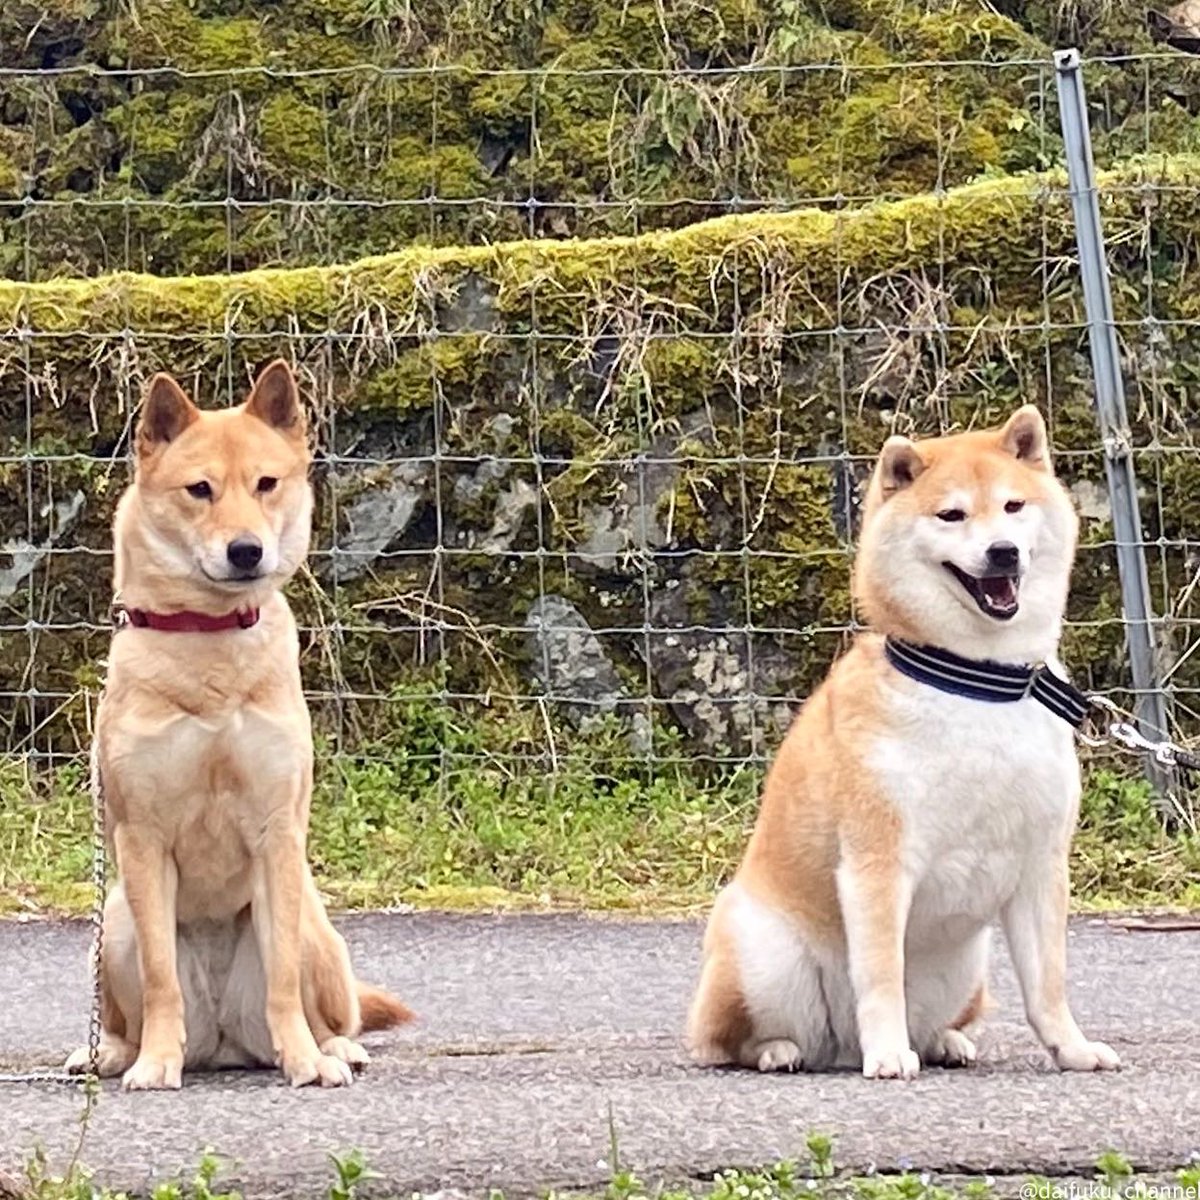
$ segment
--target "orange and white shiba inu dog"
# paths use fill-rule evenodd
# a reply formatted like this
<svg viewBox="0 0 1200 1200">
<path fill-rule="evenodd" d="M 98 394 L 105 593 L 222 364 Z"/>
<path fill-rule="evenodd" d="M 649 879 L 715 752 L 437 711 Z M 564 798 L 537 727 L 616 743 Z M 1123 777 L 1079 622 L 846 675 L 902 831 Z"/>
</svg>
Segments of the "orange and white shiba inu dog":
<svg viewBox="0 0 1200 1200">
<path fill-rule="evenodd" d="M 1078 528 L 1072 503 L 1052 472 L 1044 422 L 1034 407 L 1018 410 L 1003 428 L 921 441 L 893 437 L 885 444 L 869 487 L 854 580 L 856 596 L 873 632 L 861 635 L 800 712 L 768 773 L 756 828 L 736 877 L 718 898 L 705 936 L 703 972 L 688 1020 L 691 1051 L 704 1064 L 736 1063 L 766 1071 L 858 1066 L 868 1078 L 914 1077 L 921 1063 L 967 1065 L 977 1053 L 966 1031 L 984 1007 L 991 925 L 1002 921 L 1031 1026 L 1061 1069 L 1116 1069 L 1120 1060 L 1107 1045 L 1086 1039 L 1071 1014 L 1064 989 L 1069 850 L 1081 788 L 1070 724 L 1082 718 L 1081 697 L 1043 664 L 1055 662 Z"/>
<path fill-rule="evenodd" d="M 308 554 L 312 504 L 305 425 L 292 372 L 278 361 L 261 373 L 244 405 L 222 411 L 199 412 L 171 377 L 158 374 L 150 384 L 137 432 L 135 481 L 120 499 L 115 521 L 115 586 L 122 622 L 112 640 L 105 691 L 97 714 L 93 758 L 119 878 L 104 908 L 100 1074 L 123 1074 L 126 1088 L 179 1088 L 183 1068 L 279 1064 L 290 1084 L 344 1085 L 368 1056 L 355 1039 L 361 1031 L 398 1025 L 412 1015 L 397 999 L 355 981 L 345 943 L 328 920 L 305 858 L 313 768 L 310 722 L 301 687 L 296 623 L 280 590 Z M 87 1069 L 87 1049 L 72 1054 L 70 1069 Z"/>
</svg>

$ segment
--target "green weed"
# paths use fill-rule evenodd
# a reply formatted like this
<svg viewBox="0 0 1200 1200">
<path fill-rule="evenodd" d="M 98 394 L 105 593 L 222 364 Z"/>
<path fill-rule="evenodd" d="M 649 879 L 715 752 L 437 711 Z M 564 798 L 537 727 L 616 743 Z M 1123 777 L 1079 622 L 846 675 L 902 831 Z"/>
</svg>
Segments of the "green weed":
<svg viewBox="0 0 1200 1200">
<path fill-rule="evenodd" d="M 572 1194 L 572 1200 L 835 1200 L 992 1200 L 1009 1192 L 1007 1188 L 998 1189 L 992 1177 L 956 1177 L 940 1181 L 930 1173 L 907 1170 L 899 1174 L 853 1175 L 839 1172 L 833 1163 L 833 1140 L 825 1134 L 810 1133 L 805 1141 L 810 1158 L 808 1171 L 788 1159 L 757 1169 L 730 1169 L 717 1172 L 709 1182 L 674 1186 L 661 1182 L 649 1186 L 619 1162 L 615 1144 L 612 1149 L 611 1178 L 600 1196 Z M 95 1180 L 94 1172 L 76 1164 L 60 1177 L 50 1170 L 44 1153 L 38 1151 L 27 1161 L 25 1190 L 17 1194 L 21 1200 L 133 1200 L 127 1193 L 114 1191 Z M 179 1171 L 179 1182 L 160 1183 L 150 1195 L 150 1200 L 242 1200 L 240 1192 L 216 1189 L 216 1179 L 221 1169 L 221 1158 L 209 1148 L 195 1169 Z M 370 1168 L 361 1150 L 353 1149 L 341 1155 L 330 1154 L 334 1177 L 325 1193 L 329 1200 L 356 1200 L 362 1183 L 384 1177 Z M 1111 1150 L 1096 1162 L 1097 1177 L 1109 1188 L 1128 1189 L 1140 1180 L 1123 1154 Z M 1055 1195 L 1060 1189 L 1053 1181 L 1032 1175 L 1024 1178 L 1022 1194 Z M 1193 1166 L 1179 1169 L 1172 1180 L 1183 1189 L 1194 1188 L 1200 1178 L 1200 1168 Z M 491 1188 L 485 1200 L 505 1200 L 504 1193 Z M 548 1191 L 546 1200 L 564 1200 L 558 1193 Z M 404 1200 L 425 1200 L 420 1192 Z"/>
<path fill-rule="evenodd" d="M 360 1150 L 355 1149 L 342 1156 L 329 1154 L 338 1180 L 330 1187 L 329 1200 L 357 1200 L 359 1184 L 369 1180 L 381 1178 L 378 1173 L 368 1168 L 364 1155 Z"/>
<path fill-rule="evenodd" d="M 392 704 L 385 729 L 366 732 L 353 756 L 319 744 L 309 852 L 318 884 L 334 906 L 354 909 L 410 903 L 436 907 L 580 907 L 675 911 L 702 908 L 736 866 L 754 819 L 762 773 L 759 767 L 718 770 L 685 758 L 676 735 L 658 732 L 653 758 L 630 750 L 627 729 L 614 717 L 587 731 L 555 732 L 552 752 L 541 717 L 486 708 L 450 711 L 428 699 L 408 699 Z M 1089 771 L 1072 863 L 1077 906 L 1090 909 L 1200 905 L 1200 838 L 1164 830 L 1147 783 L 1102 767 Z M 0 760 L 0 912 L 84 912 L 91 901 L 91 802 L 84 769 L 76 763 L 36 774 L 18 760 Z"/>
</svg>

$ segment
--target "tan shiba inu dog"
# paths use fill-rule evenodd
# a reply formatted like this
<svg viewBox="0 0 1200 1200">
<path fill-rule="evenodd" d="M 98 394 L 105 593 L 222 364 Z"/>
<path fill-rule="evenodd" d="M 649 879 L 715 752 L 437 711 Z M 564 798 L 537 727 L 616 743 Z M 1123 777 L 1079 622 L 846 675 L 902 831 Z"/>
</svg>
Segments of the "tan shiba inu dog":
<svg viewBox="0 0 1200 1200">
<path fill-rule="evenodd" d="M 312 501 L 304 419 L 290 368 L 276 361 L 260 375 L 244 405 L 201 413 L 166 374 L 152 380 L 136 434 L 136 479 L 120 500 L 115 521 L 115 587 L 124 622 L 113 637 L 105 692 L 98 711 L 93 754 L 119 879 L 105 906 L 100 1073 L 123 1074 L 126 1088 L 179 1088 L 183 1068 L 279 1064 L 290 1084 L 344 1085 L 368 1056 L 354 1040 L 363 1029 L 385 1028 L 410 1019 L 408 1009 L 390 995 L 355 982 L 345 943 L 328 920 L 305 858 L 313 766 L 310 720 L 300 686 L 297 627 L 280 588 L 303 564 L 309 544 Z M 70 1069 L 87 1069 L 87 1050 L 71 1055 Z"/>
<path fill-rule="evenodd" d="M 855 593 L 873 631 L 859 637 L 802 709 L 768 773 L 758 822 L 737 876 L 718 898 L 707 930 L 702 975 L 689 1018 L 689 1045 L 700 1062 L 741 1064 L 765 1071 L 859 1066 L 867 1077 L 914 1077 L 921 1063 L 966 1065 L 977 1053 L 965 1031 L 984 1008 L 991 923 L 1002 921 L 1030 1022 L 1062 1070 L 1112 1069 L 1120 1062 L 1108 1045 L 1086 1039 L 1071 1014 L 1064 990 L 1069 852 L 1081 782 L 1069 721 L 1024 688 L 1022 666 L 1055 662 L 1077 533 L 1074 508 L 1052 471 L 1044 422 L 1034 407 L 1024 407 L 1000 429 L 920 441 L 893 436 L 884 446 L 869 488 L 855 573 Z M 969 695 L 975 684 L 1014 696 Z M 1043 671 L 1052 692 L 1065 687 Z"/>
</svg>

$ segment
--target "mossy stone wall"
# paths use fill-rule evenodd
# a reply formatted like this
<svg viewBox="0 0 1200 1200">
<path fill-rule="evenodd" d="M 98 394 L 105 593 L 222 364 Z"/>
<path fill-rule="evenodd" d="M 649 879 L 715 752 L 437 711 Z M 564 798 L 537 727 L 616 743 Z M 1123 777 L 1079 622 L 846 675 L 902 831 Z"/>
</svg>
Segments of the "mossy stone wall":
<svg viewBox="0 0 1200 1200">
<path fill-rule="evenodd" d="M 310 633 L 306 667 L 321 727 L 354 742 L 386 725 L 386 705 L 361 697 L 396 696 L 419 680 L 443 697 L 529 695 L 540 679 L 527 621 L 539 595 L 561 596 L 581 614 L 622 683 L 621 712 L 650 693 L 660 700 L 650 737 L 688 730 L 687 753 L 736 754 L 773 734 L 825 670 L 852 617 L 848 585 L 856 507 L 873 453 L 892 430 L 924 433 L 996 422 L 1020 402 L 1037 401 L 1049 417 L 1060 466 L 1086 517 L 1065 656 L 1084 686 L 1126 687 L 1119 594 L 1105 505 L 1082 309 L 1071 266 L 1073 226 L 1062 176 L 1017 176 L 860 209 L 738 216 L 630 238 L 407 250 L 345 266 L 170 279 L 131 275 L 0 286 L 0 524 L 8 549 L 0 593 L 0 693 L 41 693 L 6 710 L 4 739 L 69 752 L 86 740 L 85 694 L 100 678 L 109 592 L 109 524 L 141 385 L 155 369 L 170 369 L 208 405 L 239 398 L 255 368 L 279 353 L 295 362 L 316 420 L 319 506 L 312 575 L 292 592 Z M 1195 352 L 1200 166 L 1182 158 L 1167 166 L 1126 168 L 1102 181 L 1153 578 L 1178 627 L 1195 615 L 1189 592 L 1200 511 Z M 1194 687 L 1200 666 L 1190 659 L 1175 683 Z M 750 712 L 737 706 L 751 692 L 772 698 Z"/>
</svg>

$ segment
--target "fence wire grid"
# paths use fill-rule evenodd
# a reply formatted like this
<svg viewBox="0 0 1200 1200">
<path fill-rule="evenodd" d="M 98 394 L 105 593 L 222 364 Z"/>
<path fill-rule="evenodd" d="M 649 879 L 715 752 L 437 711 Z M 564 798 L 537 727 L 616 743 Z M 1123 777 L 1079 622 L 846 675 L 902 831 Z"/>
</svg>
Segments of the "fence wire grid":
<svg viewBox="0 0 1200 1200">
<path fill-rule="evenodd" d="M 0 263 L 11 282 L 0 289 L 0 782 L 28 806 L 85 794 L 86 750 L 109 631 L 112 504 L 130 478 L 129 439 L 143 385 L 156 369 L 172 370 L 204 407 L 240 401 L 256 369 L 279 353 L 295 365 L 313 425 L 317 518 L 309 570 L 292 588 L 319 751 L 318 805 L 356 811 L 364 823 L 344 836 L 378 836 L 360 797 L 383 785 L 456 819 L 463 791 L 485 792 L 499 813 L 578 777 L 606 796 L 659 782 L 685 789 L 728 773 L 757 776 L 793 714 L 856 627 L 849 583 L 859 501 L 877 448 L 890 432 L 926 434 L 991 424 L 1029 400 L 1041 407 L 1084 524 L 1064 656 L 1080 684 L 1132 705 L 1102 451 L 1097 428 L 1050 59 L 749 64 L 734 69 L 391 67 L 185 69 L 58 67 L 0 69 Z M 1195 354 L 1200 175 L 1187 156 L 1200 139 L 1194 62 L 1168 54 L 1085 61 L 1142 510 L 1163 680 L 1182 739 L 1194 737 L 1200 708 L 1200 487 Z M 460 863 L 428 864 L 426 883 L 454 883 Z M 497 836 L 486 853 L 520 856 Z"/>
</svg>

